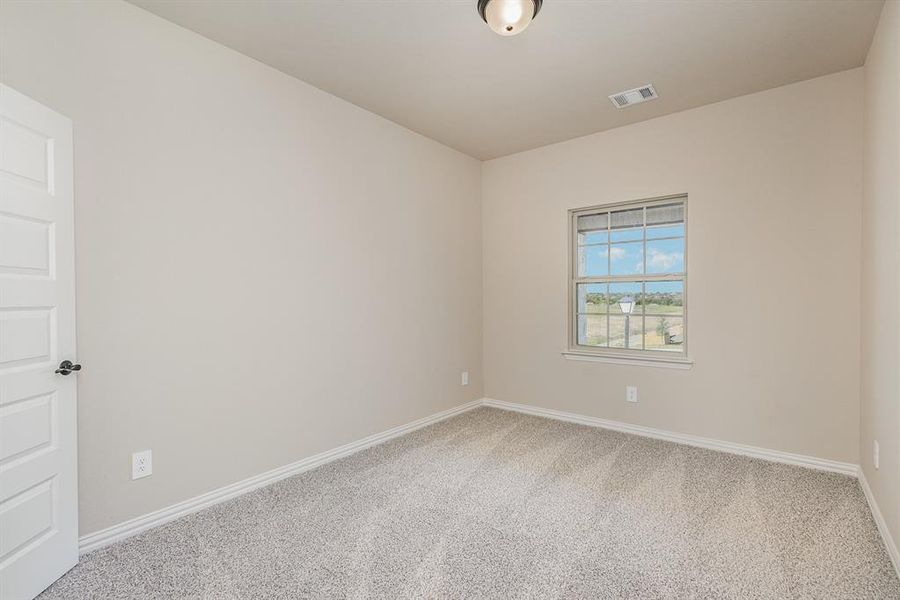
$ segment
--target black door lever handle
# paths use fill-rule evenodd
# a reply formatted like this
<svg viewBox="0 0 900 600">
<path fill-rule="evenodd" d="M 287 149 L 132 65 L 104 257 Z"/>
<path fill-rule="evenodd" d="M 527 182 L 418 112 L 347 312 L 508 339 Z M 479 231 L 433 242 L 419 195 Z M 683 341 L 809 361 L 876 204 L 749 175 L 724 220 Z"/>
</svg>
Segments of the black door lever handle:
<svg viewBox="0 0 900 600">
<path fill-rule="evenodd" d="M 82 366 L 79 364 L 75 364 L 68 360 L 65 360 L 60 363 L 59 368 L 55 370 L 55 373 L 65 376 L 69 375 L 72 372 L 76 372 L 81 370 Z"/>
</svg>

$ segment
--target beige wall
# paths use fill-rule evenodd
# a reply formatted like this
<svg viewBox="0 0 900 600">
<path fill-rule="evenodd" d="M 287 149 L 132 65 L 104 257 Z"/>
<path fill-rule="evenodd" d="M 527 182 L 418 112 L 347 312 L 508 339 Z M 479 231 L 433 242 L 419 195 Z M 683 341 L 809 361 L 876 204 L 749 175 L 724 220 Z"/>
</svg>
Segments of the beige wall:
<svg viewBox="0 0 900 600">
<path fill-rule="evenodd" d="M 861 356 L 861 433 L 860 461 L 869 484 L 895 540 L 900 540 L 900 405 L 900 348 L 897 343 L 900 332 L 900 290 L 897 285 L 900 274 L 900 157 L 900 5 L 896 2 L 886 2 L 865 66 L 865 114 L 862 249 L 862 304 L 863 308 Z M 877 439 L 880 446 L 880 469 L 876 470 L 873 463 L 873 441 Z"/>
<path fill-rule="evenodd" d="M 5 83 L 74 119 L 78 304 L 79 414 L 81 534 L 85 534 L 147 512 L 481 396 L 481 236 L 478 162 L 127 4 L 118 2 L 3 2 L 0 12 L 0 73 Z M 146 448 L 154 451 L 154 475 L 130 482 L 130 452 Z M 471 386 L 460 387 L 460 370 L 470 369 Z"/>
<path fill-rule="evenodd" d="M 855 69 L 483 163 L 484 321 L 485 396 L 839 461 L 857 462 L 859 444 L 859 320 L 862 109 L 858 100 L 864 72 Z M 569 361 L 560 356 L 567 343 L 567 209 L 684 192 L 689 194 L 688 278 L 689 348 L 696 365 L 690 371 Z M 639 404 L 625 403 L 625 385 L 638 385 Z"/>
</svg>

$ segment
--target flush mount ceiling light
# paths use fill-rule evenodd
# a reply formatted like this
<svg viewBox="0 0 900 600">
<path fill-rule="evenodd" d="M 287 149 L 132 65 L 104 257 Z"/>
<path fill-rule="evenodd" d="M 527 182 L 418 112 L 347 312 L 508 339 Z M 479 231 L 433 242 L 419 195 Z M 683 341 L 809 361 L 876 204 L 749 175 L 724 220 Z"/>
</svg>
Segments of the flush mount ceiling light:
<svg viewBox="0 0 900 600">
<path fill-rule="evenodd" d="M 477 7 L 479 14 L 492 30 L 503 36 L 510 36 L 515 35 L 526 29 L 541 8 L 542 0 L 478 0 Z"/>
</svg>

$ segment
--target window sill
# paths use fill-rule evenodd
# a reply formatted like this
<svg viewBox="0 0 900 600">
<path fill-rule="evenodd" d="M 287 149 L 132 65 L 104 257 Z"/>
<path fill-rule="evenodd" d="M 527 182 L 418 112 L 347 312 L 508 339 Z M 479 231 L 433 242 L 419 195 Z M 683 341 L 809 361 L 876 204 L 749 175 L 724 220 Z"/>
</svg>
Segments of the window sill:
<svg viewBox="0 0 900 600">
<path fill-rule="evenodd" d="M 678 357 L 637 356 L 618 354 L 602 354 L 574 351 L 569 350 L 561 353 L 565 359 L 570 360 L 639 366 L 643 366 L 686 370 L 692 368 L 694 361 L 688 358 Z"/>
</svg>

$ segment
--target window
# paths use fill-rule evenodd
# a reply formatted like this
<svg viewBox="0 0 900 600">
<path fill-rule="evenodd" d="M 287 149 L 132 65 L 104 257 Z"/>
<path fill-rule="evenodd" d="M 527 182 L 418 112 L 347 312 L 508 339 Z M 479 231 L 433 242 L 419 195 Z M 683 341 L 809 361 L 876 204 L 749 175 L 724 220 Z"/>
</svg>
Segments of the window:
<svg viewBox="0 0 900 600">
<path fill-rule="evenodd" d="M 574 353 L 657 360 L 686 359 L 686 195 L 570 211 L 571 243 L 569 321 L 569 349 Z"/>
</svg>

